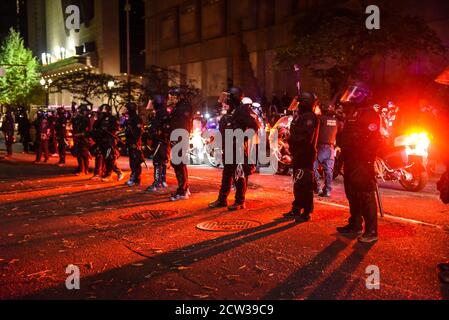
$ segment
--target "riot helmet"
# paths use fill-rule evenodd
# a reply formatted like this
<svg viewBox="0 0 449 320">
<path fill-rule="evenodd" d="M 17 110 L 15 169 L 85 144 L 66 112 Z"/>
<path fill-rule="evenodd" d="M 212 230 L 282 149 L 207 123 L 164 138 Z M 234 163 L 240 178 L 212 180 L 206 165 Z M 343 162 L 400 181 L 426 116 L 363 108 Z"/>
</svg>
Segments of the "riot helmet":
<svg viewBox="0 0 449 320">
<path fill-rule="evenodd" d="M 297 100 L 298 102 L 298 107 L 300 112 L 313 112 L 315 107 L 319 102 L 318 98 L 315 93 L 306 92 L 302 92 L 298 98 Z"/>
</svg>

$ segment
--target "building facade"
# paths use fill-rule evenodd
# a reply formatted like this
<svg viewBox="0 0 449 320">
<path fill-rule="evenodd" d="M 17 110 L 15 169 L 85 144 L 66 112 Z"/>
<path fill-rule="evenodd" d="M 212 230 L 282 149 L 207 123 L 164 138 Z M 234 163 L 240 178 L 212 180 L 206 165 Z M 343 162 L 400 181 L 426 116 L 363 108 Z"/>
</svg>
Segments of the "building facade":
<svg viewBox="0 0 449 320">
<path fill-rule="evenodd" d="M 91 69 L 97 72 L 110 74 L 116 76 L 120 76 L 120 45 L 119 22 L 119 5 L 118 0 L 28 0 L 28 12 L 29 44 L 34 53 L 40 60 L 42 64 L 41 72 L 43 77 L 46 81 L 71 72 L 84 69 Z M 50 105 L 70 105 L 74 98 L 69 94 L 52 94 L 50 98 Z M 66 23 L 73 13 L 70 9 L 70 5 L 76 5 L 80 14 L 80 29 L 66 28 L 71 25 Z"/>
<path fill-rule="evenodd" d="M 167 67 L 181 72 L 188 79 L 193 80 L 202 93 L 203 102 L 207 105 L 215 102 L 217 95 L 231 84 L 243 87 L 246 94 L 252 97 L 266 97 L 270 99 L 273 93 L 280 95 L 287 91 L 291 97 L 295 92 L 295 76 L 292 65 L 276 65 L 276 49 L 286 45 L 292 41 L 292 33 L 297 15 L 309 9 L 335 5 L 336 1 L 316 0 L 159 0 L 146 0 L 146 64 Z M 408 9 L 411 14 L 422 14 L 431 27 L 435 29 L 449 48 L 449 15 L 448 2 L 436 1 L 425 2 L 413 0 L 405 0 L 403 7 Z M 374 65 L 375 72 L 374 79 L 393 83 L 405 78 L 416 70 L 409 67 L 399 67 L 397 61 L 386 59 L 382 64 Z M 307 70 L 303 70 L 302 82 L 307 89 L 316 91 L 319 96 L 328 98 L 329 88 L 325 82 L 312 76 Z M 425 59 L 421 60 L 420 72 L 435 74 L 448 62 L 444 57 L 439 64 L 425 65 Z M 345 2 L 358 4 L 357 0 L 349 0 Z"/>
</svg>

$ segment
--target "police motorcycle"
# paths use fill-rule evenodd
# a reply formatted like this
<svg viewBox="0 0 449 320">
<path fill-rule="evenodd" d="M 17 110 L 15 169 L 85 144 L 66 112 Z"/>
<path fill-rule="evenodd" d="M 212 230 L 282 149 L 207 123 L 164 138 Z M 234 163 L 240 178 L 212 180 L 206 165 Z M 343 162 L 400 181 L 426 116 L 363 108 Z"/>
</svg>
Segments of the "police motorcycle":
<svg viewBox="0 0 449 320">
<path fill-rule="evenodd" d="M 381 148 L 380 155 L 376 160 L 375 165 L 378 179 L 384 181 L 398 181 L 405 190 L 414 192 L 418 192 L 424 189 L 428 182 L 427 166 L 428 162 L 429 148 L 431 141 L 427 133 L 417 130 L 411 130 L 394 138 L 391 130 L 399 110 L 393 103 L 389 102 L 387 107 L 382 108 L 376 104 L 374 107 L 376 111 L 380 109 L 380 114 L 382 121 L 382 125 L 381 132 L 385 142 Z"/>
<path fill-rule="evenodd" d="M 427 133 L 417 130 L 411 130 L 395 137 L 393 133 L 393 126 L 400 108 L 390 101 L 385 107 L 376 104 L 372 107 L 378 113 L 381 119 L 381 126 L 380 130 L 383 138 L 383 142 L 376 160 L 375 165 L 377 179 L 384 182 L 391 181 L 398 181 L 405 190 L 414 192 L 418 192 L 425 188 L 428 182 L 427 164 L 428 160 L 428 152 L 430 144 L 430 139 Z M 334 172 L 334 177 L 344 173 L 344 166 L 341 158 L 337 155 Z M 355 92 L 356 88 L 349 88 L 348 92 Z"/>
<path fill-rule="evenodd" d="M 198 111 L 193 118 L 193 122 L 192 131 L 190 135 L 189 148 L 189 156 L 190 164 L 196 165 L 200 165 L 204 163 L 205 159 L 205 144 L 202 135 L 205 129 L 205 120 L 203 115 Z"/>
<path fill-rule="evenodd" d="M 271 146 L 271 149 L 278 162 L 277 169 L 278 174 L 286 175 L 292 167 L 292 156 L 289 150 L 289 146 L 288 141 L 290 134 L 290 127 L 293 120 L 293 116 L 283 116 L 277 121 L 275 125 L 271 128 L 270 133 L 269 141 L 274 141 L 274 135 L 276 131 L 278 135 L 277 140 L 274 145 Z"/>
<path fill-rule="evenodd" d="M 217 116 L 210 117 L 207 121 L 206 125 L 206 129 L 202 136 L 204 144 L 205 150 L 204 148 L 205 154 L 205 159 L 208 165 L 215 168 L 219 168 L 221 164 L 222 158 L 222 151 L 220 147 L 214 144 L 216 137 L 220 134 L 219 129 L 219 122 L 221 118 L 221 115 L 215 115 Z"/>
</svg>

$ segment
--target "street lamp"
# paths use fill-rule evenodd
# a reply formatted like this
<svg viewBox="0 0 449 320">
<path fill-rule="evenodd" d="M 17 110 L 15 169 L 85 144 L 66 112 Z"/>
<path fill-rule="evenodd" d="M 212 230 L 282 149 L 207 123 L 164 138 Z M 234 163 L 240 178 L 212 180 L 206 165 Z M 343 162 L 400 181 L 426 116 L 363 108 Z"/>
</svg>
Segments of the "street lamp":
<svg viewBox="0 0 449 320">
<path fill-rule="evenodd" d="M 107 86 L 109 90 L 109 100 L 108 104 L 111 105 L 112 101 L 112 89 L 114 88 L 115 84 L 116 83 L 112 80 L 110 80 L 109 82 L 108 80 Z"/>
<path fill-rule="evenodd" d="M 40 83 L 44 89 L 46 93 L 46 105 L 48 109 L 49 103 L 49 88 L 53 81 L 50 79 L 46 80 L 45 78 L 41 78 Z"/>
</svg>

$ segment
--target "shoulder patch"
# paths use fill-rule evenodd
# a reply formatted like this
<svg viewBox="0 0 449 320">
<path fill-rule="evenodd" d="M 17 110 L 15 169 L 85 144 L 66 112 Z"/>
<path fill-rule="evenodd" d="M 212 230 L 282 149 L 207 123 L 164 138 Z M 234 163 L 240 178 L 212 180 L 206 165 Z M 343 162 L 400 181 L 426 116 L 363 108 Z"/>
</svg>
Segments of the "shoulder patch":
<svg viewBox="0 0 449 320">
<path fill-rule="evenodd" d="M 310 127 L 313 126 L 314 122 L 313 120 L 309 119 L 306 123 L 306 125 Z"/>
</svg>

